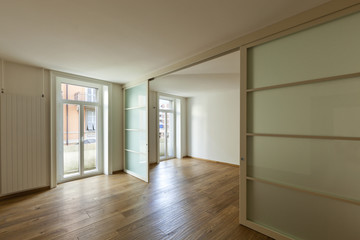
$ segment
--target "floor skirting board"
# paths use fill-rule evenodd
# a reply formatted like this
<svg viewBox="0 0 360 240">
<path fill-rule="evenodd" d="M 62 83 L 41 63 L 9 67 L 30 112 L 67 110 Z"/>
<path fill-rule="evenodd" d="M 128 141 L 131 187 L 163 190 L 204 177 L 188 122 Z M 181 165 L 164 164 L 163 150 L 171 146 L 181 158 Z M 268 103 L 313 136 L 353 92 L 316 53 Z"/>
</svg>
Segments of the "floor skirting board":
<svg viewBox="0 0 360 240">
<path fill-rule="evenodd" d="M 187 156 L 183 158 L 191 158 L 199 160 L 211 162 L 221 164 L 227 165 L 235 167 L 239 167 L 239 165 L 235 164 L 228 163 L 224 162 L 220 162 L 220 161 L 213 160 L 201 158 L 191 156 Z"/>
<path fill-rule="evenodd" d="M 8 194 L 9 195 L 0 196 L 0 201 L 12 198 L 24 196 L 29 195 L 31 194 L 45 191 L 50 190 L 50 186 L 46 186 L 48 187 L 44 187 L 28 190 L 16 193 Z"/>
</svg>

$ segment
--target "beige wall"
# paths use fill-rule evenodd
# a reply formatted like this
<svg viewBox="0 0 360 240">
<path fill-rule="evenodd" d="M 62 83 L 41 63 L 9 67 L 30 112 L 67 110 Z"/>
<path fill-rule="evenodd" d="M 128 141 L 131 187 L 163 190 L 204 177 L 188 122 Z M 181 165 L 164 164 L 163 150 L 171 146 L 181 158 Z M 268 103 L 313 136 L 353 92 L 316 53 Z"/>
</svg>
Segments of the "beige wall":
<svg viewBox="0 0 360 240">
<path fill-rule="evenodd" d="M 122 129 L 123 123 L 123 116 L 122 105 L 123 99 L 122 86 L 118 84 L 112 84 L 112 93 L 111 102 L 112 106 L 109 112 L 109 118 L 111 118 L 111 140 L 110 144 L 112 144 L 112 152 L 111 156 L 113 160 L 112 162 L 113 166 L 113 171 L 123 170 L 123 133 Z"/>
<path fill-rule="evenodd" d="M 4 69 L 5 89 L 5 93 L 12 94 L 28 96 L 41 96 L 42 92 L 43 74 L 42 69 L 37 67 L 29 66 L 12 62 L 4 61 Z M 45 80 L 44 84 L 45 92 L 45 96 L 48 103 L 50 100 L 49 96 L 50 92 L 50 75 L 48 70 L 45 70 Z M 49 107 L 49 104 L 46 105 Z"/>
</svg>

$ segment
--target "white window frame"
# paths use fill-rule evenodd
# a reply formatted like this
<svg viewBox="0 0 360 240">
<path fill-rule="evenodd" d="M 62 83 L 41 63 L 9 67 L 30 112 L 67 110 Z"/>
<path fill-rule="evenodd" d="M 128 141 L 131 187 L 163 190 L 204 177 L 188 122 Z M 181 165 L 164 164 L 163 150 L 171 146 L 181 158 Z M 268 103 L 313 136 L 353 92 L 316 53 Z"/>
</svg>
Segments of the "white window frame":
<svg viewBox="0 0 360 240">
<path fill-rule="evenodd" d="M 102 151 L 103 141 L 102 134 L 103 130 L 102 117 L 102 86 L 99 84 L 90 83 L 83 81 L 76 80 L 67 78 L 58 77 L 56 80 L 57 106 L 58 123 L 57 126 L 57 161 L 57 182 L 59 183 L 68 181 L 89 176 L 97 175 L 103 173 L 103 157 Z M 84 130 L 84 124 L 85 114 L 83 110 L 85 106 L 92 106 L 97 108 L 96 114 L 98 119 L 96 129 L 96 137 L 97 145 L 96 150 L 97 168 L 93 170 L 87 171 L 84 170 L 84 155 L 84 150 L 83 136 L 80 134 L 80 166 L 79 173 L 73 174 L 66 177 L 64 176 L 63 155 L 63 128 L 62 130 L 63 122 L 63 104 L 74 104 L 80 106 L 80 133 Z M 61 84 L 67 84 L 97 89 L 97 98 L 95 102 L 91 102 L 75 100 L 63 99 L 61 95 Z"/>
<path fill-rule="evenodd" d="M 108 175 L 112 173 L 112 149 L 111 136 L 112 138 L 111 127 L 112 122 L 111 117 L 112 113 L 108 111 L 111 107 L 112 88 L 112 84 L 108 82 L 66 73 L 54 71 L 50 71 L 51 78 L 50 87 L 51 91 L 50 114 L 51 131 L 50 135 L 51 143 L 50 155 L 51 153 L 50 176 L 50 187 L 53 188 L 59 183 L 58 178 L 58 170 L 57 172 L 59 158 L 57 149 L 59 144 L 58 137 L 57 121 L 62 121 L 57 114 L 59 105 L 63 105 L 59 103 L 58 98 L 62 96 L 58 90 L 57 81 L 60 78 L 69 80 L 66 83 L 88 87 L 93 87 L 99 89 L 98 100 L 102 107 L 98 109 L 99 115 L 97 120 L 98 138 L 99 143 L 98 146 L 99 150 L 98 151 L 99 171 L 92 174 L 86 174 L 84 177 L 92 176 L 104 173 Z M 90 102 L 78 101 L 86 105 L 93 105 Z M 74 180 L 79 178 L 66 178 L 66 181 Z M 77 101 L 70 102 L 76 104 Z"/>
<path fill-rule="evenodd" d="M 174 158 L 176 158 L 177 154 L 177 144 L 177 140 L 176 136 L 177 132 L 176 128 L 177 126 L 176 121 L 177 117 L 176 116 L 177 114 L 175 100 L 176 102 L 176 98 L 169 97 L 159 93 L 157 97 L 157 148 L 157 162 L 162 161 Z M 165 114 L 169 113 L 173 113 L 173 134 L 174 152 L 173 156 L 169 157 L 168 155 L 167 146 L 167 139 L 165 134 L 165 156 L 166 157 L 161 157 L 160 154 L 160 148 L 159 135 L 158 137 L 159 131 L 159 116 L 160 112 L 164 112 Z M 168 100 L 172 102 L 172 108 L 170 109 L 160 109 L 160 108 L 159 104 L 161 99 L 164 100 Z M 166 134 L 166 127 L 165 125 L 165 132 Z"/>
</svg>

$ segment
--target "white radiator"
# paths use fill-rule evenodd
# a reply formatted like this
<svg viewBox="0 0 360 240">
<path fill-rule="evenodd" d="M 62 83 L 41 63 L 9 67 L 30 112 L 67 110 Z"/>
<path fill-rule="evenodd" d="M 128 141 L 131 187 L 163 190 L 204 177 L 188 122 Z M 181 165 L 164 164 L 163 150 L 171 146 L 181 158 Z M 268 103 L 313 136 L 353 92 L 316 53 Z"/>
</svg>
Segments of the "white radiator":
<svg viewBox="0 0 360 240">
<path fill-rule="evenodd" d="M 1 94 L 1 105 L 0 112 L 1 116 L 0 120 L 1 124 L 1 141 L 0 150 L 1 154 L 0 163 L 1 170 L 0 187 L 1 190 L 0 195 L 4 195 L 42 187 L 48 186 L 49 170 L 49 165 L 46 156 L 45 132 L 46 128 L 45 119 L 45 99 L 38 97 L 18 96 L 5 94 Z"/>
</svg>

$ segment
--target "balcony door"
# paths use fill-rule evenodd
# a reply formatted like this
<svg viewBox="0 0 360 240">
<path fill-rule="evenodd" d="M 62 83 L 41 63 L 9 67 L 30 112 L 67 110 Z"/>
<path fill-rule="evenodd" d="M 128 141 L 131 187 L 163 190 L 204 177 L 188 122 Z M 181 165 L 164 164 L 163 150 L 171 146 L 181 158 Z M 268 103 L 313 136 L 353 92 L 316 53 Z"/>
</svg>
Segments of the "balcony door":
<svg viewBox="0 0 360 240">
<path fill-rule="evenodd" d="M 102 160 L 100 152 L 100 148 L 102 139 L 100 134 L 101 128 L 100 118 L 101 106 L 101 86 L 86 83 L 63 78 L 57 78 L 57 114 L 58 118 L 57 125 L 58 136 L 57 151 L 58 160 L 57 169 L 57 182 L 62 182 L 79 178 L 85 177 L 102 173 Z"/>
<path fill-rule="evenodd" d="M 174 101 L 169 99 L 165 99 L 159 98 L 159 156 L 160 160 L 170 159 L 175 157 L 175 131 L 174 125 L 175 127 L 174 114 Z"/>
</svg>

